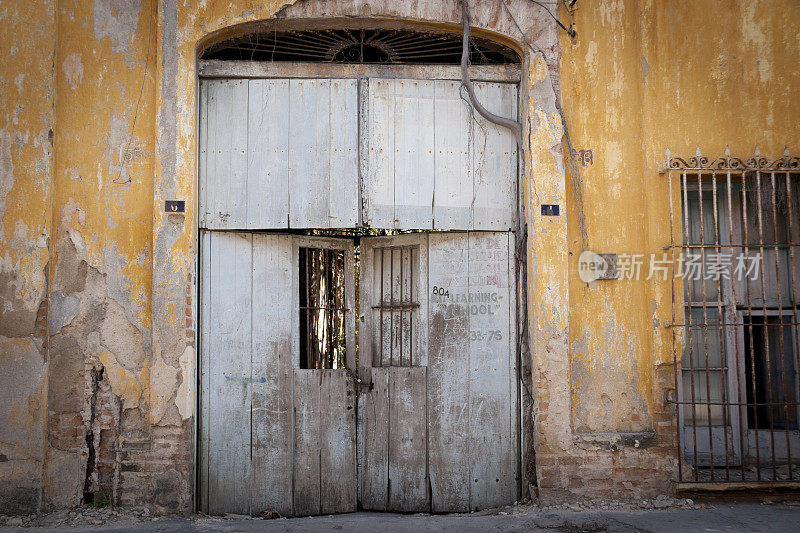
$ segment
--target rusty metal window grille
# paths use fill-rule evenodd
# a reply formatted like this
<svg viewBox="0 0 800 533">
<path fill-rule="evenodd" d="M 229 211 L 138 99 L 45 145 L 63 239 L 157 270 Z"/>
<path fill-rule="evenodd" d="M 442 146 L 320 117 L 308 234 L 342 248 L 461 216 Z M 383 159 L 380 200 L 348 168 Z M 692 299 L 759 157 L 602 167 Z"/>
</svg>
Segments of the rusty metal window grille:
<svg viewBox="0 0 800 533">
<path fill-rule="evenodd" d="M 418 301 L 419 281 L 414 273 L 419 271 L 419 248 L 415 246 L 393 246 L 374 248 L 373 292 L 376 300 L 372 308 L 374 327 L 378 330 L 373 337 L 373 359 L 372 366 L 413 366 L 419 363 L 415 348 L 414 336 L 422 330 L 418 322 L 419 299 Z"/>
<path fill-rule="evenodd" d="M 462 46 L 460 34 L 444 32 L 421 32 L 393 29 L 322 29 L 298 31 L 276 31 L 247 35 L 222 42 L 210 47 L 203 55 L 202 59 L 233 60 L 362 63 L 411 64 L 416 63 L 441 64 L 460 64 Z M 498 64 L 521 63 L 517 52 L 506 46 L 483 38 L 470 38 L 470 64 Z"/>
<path fill-rule="evenodd" d="M 784 157 L 769 161 L 758 153 L 746 161 L 729 155 L 711 160 L 698 152 L 689 159 L 667 156 L 670 207 L 673 313 L 672 323 L 678 424 L 679 482 L 756 482 L 775 483 L 800 481 L 800 382 L 800 332 L 798 326 L 800 297 L 800 204 L 797 193 L 800 186 L 800 159 L 785 152 Z"/>
<path fill-rule="evenodd" d="M 345 322 L 346 307 L 345 290 L 345 259 L 343 250 L 300 247 L 299 252 L 299 298 L 300 368 L 309 369 L 338 369 L 345 368 L 346 354 Z"/>
</svg>

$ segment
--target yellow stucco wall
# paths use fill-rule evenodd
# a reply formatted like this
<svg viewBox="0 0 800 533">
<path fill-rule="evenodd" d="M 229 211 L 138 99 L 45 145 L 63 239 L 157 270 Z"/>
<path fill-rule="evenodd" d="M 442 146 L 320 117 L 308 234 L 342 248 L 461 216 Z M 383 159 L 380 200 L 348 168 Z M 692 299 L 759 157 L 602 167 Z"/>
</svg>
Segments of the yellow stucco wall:
<svg viewBox="0 0 800 533">
<path fill-rule="evenodd" d="M 581 168 L 589 249 L 596 252 L 660 254 L 669 242 L 669 215 L 667 179 L 658 173 L 668 147 L 677 156 L 691 157 L 699 146 L 707 157 L 722 157 L 727 144 L 735 157 L 750 158 L 756 146 L 769 158 L 781 157 L 786 146 L 794 154 L 800 152 L 798 110 L 800 103 L 800 38 L 792 21 L 800 19 L 800 3 L 789 1 L 696 1 L 619 0 L 604 2 L 579 2 L 573 14 L 578 35 L 574 42 L 561 33 L 563 109 L 575 149 L 593 149 L 593 165 Z M 582 250 L 577 203 L 572 189 L 568 187 L 568 209 L 571 262 L 570 293 L 570 328 L 573 428 L 578 432 L 633 431 L 652 426 L 657 412 L 661 411 L 668 379 L 663 364 L 672 361 L 671 330 L 662 326 L 672 320 L 671 283 L 654 280 L 581 282 L 577 274 L 577 258 Z"/>
<path fill-rule="evenodd" d="M 190 436 L 195 405 L 193 328 L 195 323 L 196 63 L 198 48 L 232 25 L 272 18 L 292 0 L 209 0 L 193 2 L 146 0 L 0 1 L 0 131 L 0 386 L 3 390 L 0 421 L 0 476 L 15 491 L 37 500 L 44 471 L 44 499 L 56 505 L 78 499 L 84 459 L 76 453 L 81 443 L 56 440 L 54 426 L 86 420 L 84 380 L 91 365 L 104 367 L 117 401 L 139 417 L 122 423 L 119 438 L 149 442 L 163 435 L 153 428 L 180 428 Z M 659 254 L 669 235 L 665 180 L 657 171 L 668 146 L 676 155 L 690 155 L 699 144 L 706 155 L 720 155 L 728 144 L 734 155 L 749 156 L 757 144 L 763 154 L 778 157 L 786 145 L 797 154 L 800 37 L 791 21 L 800 20 L 800 4 L 791 0 L 733 1 L 580 0 L 573 14 L 577 40 L 559 32 L 561 105 L 574 148 L 593 150 L 593 165 L 581 167 L 588 248 L 597 252 Z M 559 475 L 544 459 L 580 453 L 571 435 L 652 430 L 669 417 L 663 389 L 671 387 L 672 336 L 663 325 L 673 317 L 668 281 L 600 281 L 586 286 L 577 276 L 577 258 L 582 249 L 579 207 L 561 155 L 562 127 L 552 84 L 554 48 L 545 46 L 553 23 L 535 4 L 511 3 L 528 37 L 522 38 L 500 4 L 482 0 L 473 10 L 476 20 L 519 42 L 528 64 L 525 203 L 529 226 L 527 281 L 534 394 L 538 408 L 534 440 L 544 460 L 538 463 L 540 481 Z M 339 2 L 310 2 L 304 17 L 372 16 L 458 23 L 456 2 Z M 186 216 L 164 215 L 163 200 L 186 199 Z M 541 202 L 566 205 L 561 219 L 538 215 Z M 65 397 L 63 382 L 76 383 Z"/>
<path fill-rule="evenodd" d="M 37 333 L 37 316 L 46 316 L 46 310 L 39 308 L 47 290 L 52 191 L 53 76 L 52 57 L 54 33 L 54 1 L 0 3 L 0 53 L 3 58 L 0 69 L 0 392 L 0 480 L 0 497 L 8 510 L 25 509 L 37 501 L 41 479 L 41 456 L 43 443 L 45 387 L 44 375 L 46 367 L 42 347 L 42 336 Z"/>
</svg>

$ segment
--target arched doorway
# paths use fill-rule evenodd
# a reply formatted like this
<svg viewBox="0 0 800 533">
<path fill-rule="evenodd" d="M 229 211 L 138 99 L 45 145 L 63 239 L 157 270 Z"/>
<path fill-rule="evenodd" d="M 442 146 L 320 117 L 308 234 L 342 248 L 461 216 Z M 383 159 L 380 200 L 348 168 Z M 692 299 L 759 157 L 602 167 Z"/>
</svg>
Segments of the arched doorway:
<svg viewBox="0 0 800 533">
<path fill-rule="evenodd" d="M 519 226 L 517 149 L 513 134 L 475 115 L 460 91 L 460 35 L 371 27 L 351 21 L 347 27 L 263 33 L 236 38 L 209 48 L 200 64 L 199 220 L 201 240 L 199 478 L 200 508 L 209 513 L 278 511 L 281 515 L 324 514 L 358 509 L 444 512 L 473 510 L 511 503 L 521 496 L 519 386 L 515 238 Z M 474 40 L 472 75 L 480 98 L 492 112 L 514 119 L 518 114 L 519 59 L 514 51 L 492 41 Z"/>
</svg>

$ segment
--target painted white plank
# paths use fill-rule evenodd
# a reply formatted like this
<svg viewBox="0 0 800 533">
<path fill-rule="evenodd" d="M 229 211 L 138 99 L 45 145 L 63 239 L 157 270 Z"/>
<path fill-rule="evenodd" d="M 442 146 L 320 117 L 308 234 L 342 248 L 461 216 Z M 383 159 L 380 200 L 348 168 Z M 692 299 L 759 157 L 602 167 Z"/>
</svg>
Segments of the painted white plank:
<svg viewBox="0 0 800 533">
<path fill-rule="evenodd" d="M 470 414 L 469 389 L 470 352 L 469 348 L 468 261 L 468 239 L 466 233 L 431 233 L 428 237 L 429 242 L 428 257 L 428 291 L 420 297 L 429 300 L 428 411 L 429 460 L 432 512 L 461 512 L 469 510 L 470 492 L 469 418 Z"/>
<path fill-rule="evenodd" d="M 356 510 L 355 431 L 355 399 L 352 381 L 343 370 L 323 370 L 315 372 L 321 373 L 319 386 L 320 402 L 318 409 L 319 421 L 320 477 L 320 514 L 352 512 Z"/>
<path fill-rule="evenodd" d="M 365 369 L 362 379 L 371 384 L 371 388 L 364 391 L 364 405 L 362 422 L 363 446 L 361 470 L 362 485 L 361 496 L 364 509 L 380 511 L 389 509 L 389 409 L 389 367 L 374 367 Z"/>
<path fill-rule="evenodd" d="M 292 237 L 287 235 L 253 234 L 252 292 L 253 296 L 251 357 L 252 365 L 251 401 L 252 405 L 252 469 L 250 482 L 252 487 L 251 510 L 253 514 L 273 510 L 283 515 L 292 515 L 292 476 L 286 474 L 292 470 L 293 431 L 292 410 L 292 366 L 291 335 L 292 317 L 295 313 L 291 298 L 286 298 L 285 292 L 293 271 L 292 254 Z"/>
<path fill-rule="evenodd" d="M 475 117 L 473 146 L 473 164 L 474 200 L 472 229 L 481 230 L 491 230 L 508 231 L 513 226 L 513 216 L 516 211 L 517 185 L 517 148 L 515 139 L 510 130 L 486 121 L 476 113 Z M 509 118 L 517 119 L 517 86 L 513 84 L 485 83 L 475 83 L 476 96 L 492 113 Z"/>
<path fill-rule="evenodd" d="M 508 349 L 508 381 L 510 405 L 509 414 L 509 424 L 513 446 L 513 462 L 515 473 L 515 483 L 510 489 L 514 491 L 514 501 L 522 496 L 522 487 L 527 485 L 522 485 L 522 467 L 523 463 L 521 454 L 522 438 L 522 427 L 520 399 L 521 385 L 519 364 L 517 348 L 518 339 L 517 334 L 517 283 L 515 253 L 516 240 L 514 232 L 507 232 L 508 246 L 508 284 L 509 288 L 508 295 L 508 333 L 507 337 Z"/>
<path fill-rule="evenodd" d="M 359 200 L 358 153 L 358 80 L 330 80 L 330 122 L 329 141 L 330 145 L 329 218 L 329 226 L 336 228 L 356 227 L 358 223 Z"/>
<path fill-rule="evenodd" d="M 321 510 L 320 497 L 320 478 L 321 474 L 319 438 L 320 402 L 320 371 L 314 370 L 294 369 L 294 424 L 293 497 L 294 515 L 298 516 L 319 514 Z"/>
<path fill-rule="evenodd" d="M 389 419 L 389 510 L 401 512 L 415 512 L 430 510 L 428 490 L 427 469 L 426 398 L 426 367 L 391 367 L 389 377 L 389 402 L 390 406 Z"/>
<path fill-rule="evenodd" d="M 470 229 L 472 214 L 471 210 L 473 197 L 472 156 L 472 114 L 470 104 L 460 97 L 461 82 L 438 80 L 435 86 L 436 101 L 435 106 L 435 169 L 434 216 L 433 227 L 441 230 Z"/>
<path fill-rule="evenodd" d="M 217 128 L 218 144 L 224 147 L 218 155 L 218 162 L 215 180 L 219 188 L 217 192 L 219 211 L 219 227 L 224 228 L 239 228 L 245 226 L 247 213 L 247 156 L 248 84 L 247 80 L 225 80 L 221 87 L 223 91 L 217 104 L 218 116 Z"/>
<path fill-rule="evenodd" d="M 469 389 L 470 393 L 469 452 L 471 467 L 471 509 L 480 509 L 508 504 L 515 500 L 517 480 L 515 431 L 511 423 L 510 358 L 508 337 L 510 320 L 509 313 L 510 288 L 508 270 L 508 233 L 470 232 L 469 237 L 469 281 L 470 365 Z"/>
<path fill-rule="evenodd" d="M 208 84 L 207 125 L 208 129 L 207 150 L 206 190 L 201 211 L 207 212 L 206 223 L 209 228 L 222 229 L 244 227 L 246 217 L 247 169 L 247 125 L 248 87 L 247 80 L 216 80 Z"/>
<path fill-rule="evenodd" d="M 413 275 L 412 286 L 413 284 L 414 297 L 419 304 L 418 310 L 414 313 L 413 332 L 416 344 L 414 348 L 414 357 L 413 366 L 427 366 L 429 361 L 429 351 L 428 346 L 429 336 L 427 332 L 429 321 L 429 293 L 428 274 L 429 262 L 428 255 L 429 251 L 428 244 L 429 234 L 417 234 L 416 246 L 412 252 L 413 262 L 416 266 Z"/>
<path fill-rule="evenodd" d="M 394 145 L 394 181 L 395 227 L 414 229 L 427 229 L 432 227 L 432 216 L 434 181 L 434 82 L 426 80 L 401 80 L 395 80 Z"/>
<path fill-rule="evenodd" d="M 214 340 L 208 353 L 209 363 L 209 467 L 209 512 L 213 514 L 230 512 L 250 513 L 250 433 L 251 389 L 250 355 L 251 279 L 252 272 L 250 235 L 223 233 L 214 233 L 211 238 L 211 292 L 210 327 Z"/>
<path fill-rule="evenodd" d="M 246 229 L 271 229 L 288 227 L 289 184 L 288 177 L 289 131 L 289 80 L 281 79 L 257 79 L 249 81 L 248 133 L 248 163 L 246 195 L 243 199 L 247 202 Z"/>
<path fill-rule="evenodd" d="M 290 83 L 289 126 L 290 134 L 289 173 L 290 194 L 289 223 L 291 228 L 329 228 L 329 211 L 330 149 L 329 145 L 330 133 L 330 80 L 315 79 L 307 80 L 292 79 Z"/>
<path fill-rule="evenodd" d="M 373 366 L 374 359 L 378 353 L 374 346 L 375 329 L 378 323 L 374 321 L 372 306 L 379 300 L 380 296 L 376 283 L 378 268 L 375 263 L 375 250 L 372 244 L 374 240 L 367 238 L 361 240 L 359 275 L 359 352 L 358 369 L 360 377 Z"/>
<path fill-rule="evenodd" d="M 206 112 L 205 118 L 201 118 L 201 124 L 206 123 L 206 133 L 200 140 L 205 142 L 205 164 L 202 176 L 205 186 L 199 197 L 199 209 L 204 221 L 203 227 L 210 228 L 216 227 L 219 216 L 217 193 L 218 193 L 217 174 L 219 149 L 218 144 L 218 117 L 217 108 L 220 97 L 220 80 L 209 80 L 204 83 L 205 88 Z"/>
<path fill-rule="evenodd" d="M 199 208 L 198 213 L 199 227 L 203 228 L 207 227 L 207 218 L 205 209 L 207 194 L 208 168 L 208 103 L 209 81 L 205 80 L 201 80 L 199 87 L 199 135 L 198 158 L 198 202 Z"/>
<path fill-rule="evenodd" d="M 367 173 L 364 186 L 367 199 L 364 216 L 365 225 L 378 228 L 395 228 L 394 214 L 395 188 L 394 180 L 395 170 L 394 160 L 395 140 L 395 80 L 379 79 L 370 79 L 368 83 L 368 108 L 367 131 L 369 148 Z"/>
</svg>

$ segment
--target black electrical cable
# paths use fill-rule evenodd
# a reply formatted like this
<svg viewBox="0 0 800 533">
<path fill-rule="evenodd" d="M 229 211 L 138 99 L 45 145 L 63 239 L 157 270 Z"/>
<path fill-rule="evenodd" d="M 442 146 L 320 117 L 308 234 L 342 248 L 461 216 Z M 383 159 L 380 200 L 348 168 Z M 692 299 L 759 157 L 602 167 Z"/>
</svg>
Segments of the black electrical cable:
<svg viewBox="0 0 800 533">
<path fill-rule="evenodd" d="M 536 0 L 528 0 L 531 2 L 538 5 L 544 9 L 553 19 L 571 38 L 575 38 L 577 32 L 572 28 L 568 28 L 563 25 L 559 20 L 550 10 L 546 5 Z"/>
</svg>

